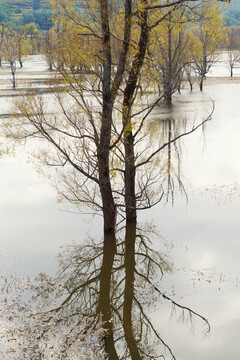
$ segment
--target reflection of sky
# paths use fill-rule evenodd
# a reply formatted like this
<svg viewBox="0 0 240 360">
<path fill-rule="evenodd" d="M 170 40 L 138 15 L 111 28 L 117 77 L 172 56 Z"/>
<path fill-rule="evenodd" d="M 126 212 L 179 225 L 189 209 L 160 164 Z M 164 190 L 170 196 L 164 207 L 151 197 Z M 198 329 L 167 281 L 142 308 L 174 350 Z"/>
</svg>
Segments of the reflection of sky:
<svg viewBox="0 0 240 360">
<path fill-rule="evenodd" d="M 159 320 L 164 333 L 165 339 L 171 345 L 179 360 L 198 360 L 203 359 L 212 360 L 238 359 L 240 354 L 238 339 L 240 327 L 240 287 L 239 283 L 240 273 L 239 257 L 240 251 L 240 225 L 239 216 L 240 194 L 239 190 L 240 168 L 239 154 L 240 150 L 240 132 L 239 109 L 240 88 L 238 84 L 226 85 L 225 84 L 206 86 L 202 95 L 195 91 L 191 94 L 186 90 L 181 94 L 174 96 L 173 117 L 178 118 L 184 115 L 185 105 L 188 109 L 185 114 L 189 114 L 189 107 L 200 113 L 204 103 L 193 103 L 201 96 L 205 100 L 210 96 L 215 102 L 215 110 L 212 121 L 206 125 L 204 137 L 201 130 L 182 140 L 182 164 L 183 182 L 190 185 L 188 205 L 183 198 L 176 197 L 175 206 L 167 205 L 164 208 L 162 204 L 149 211 L 148 216 L 154 217 L 162 236 L 173 241 L 174 245 L 172 256 L 177 271 L 170 277 L 171 286 L 167 283 L 169 278 L 165 279 L 164 283 L 170 294 L 173 287 L 177 294 L 176 299 L 182 304 L 190 307 L 203 315 L 210 321 L 212 328 L 210 335 L 204 338 L 200 323 L 192 334 L 190 323 L 184 325 L 173 320 L 168 323 L 171 310 L 170 306 L 163 323 L 162 313 Z M 203 275 L 197 276 L 197 270 L 202 271 Z M 147 217 L 145 212 L 141 217 Z M 188 101 L 184 105 L 184 98 Z"/>
<path fill-rule="evenodd" d="M 70 212 L 60 211 L 61 206 L 56 203 L 56 196 L 55 192 L 33 169 L 31 165 L 26 163 L 26 158 L 21 149 L 19 154 L 14 158 L 3 157 L 0 161 L 0 178 L 1 188 L 0 211 L 1 224 L 0 233 L 0 250 L 2 263 L 7 272 L 9 268 L 9 264 L 13 265 L 16 258 L 17 268 L 12 267 L 17 271 L 20 269 L 29 273 L 37 273 L 41 271 L 55 273 L 56 265 L 56 261 L 55 257 L 60 246 L 69 242 L 73 239 L 77 241 L 82 238 L 82 233 L 86 234 L 91 226 L 91 218 L 69 213 Z"/>
<path fill-rule="evenodd" d="M 169 323 L 170 307 L 166 314 L 160 314 L 161 318 L 154 317 L 160 324 L 164 339 L 172 346 L 178 360 L 234 360 L 239 358 L 238 337 L 240 326 L 240 288 L 236 286 L 236 280 L 240 275 L 239 255 L 240 251 L 239 193 L 233 193 L 229 202 L 229 193 L 232 183 L 238 183 L 240 176 L 240 129 L 239 112 L 240 86 L 236 84 L 206 86 L 202 94 L 196 90 L 191 94 L 186 88 L 181 95 L 175 95 L 171 115 L 177 119 L 190 114 L 197 117 L 202 111 L 206 112 L 209 97 L 215 100 L 215 110 L 212 121 L 206 125 L 204 137 L 201 129 L 182 141 L 182 164 L 183 180 L 191 184 L 193 192 L 189 194 L 189 201 L 187 205 L 185 200 L 177 197 L 175 206 L 160 204 L 155 208 L 140 214 L 139 219 L 153 218 L 158 225 L 159 233 L 174 243 L 172 258 L 176 268 L 185 269 L 178 271 L 169 279 L 176 290 L 176 298 L 180 303 L 189 306 L 209 319 L 212 326 L 211 334 L 204 338 L 200 323 L 196 328 L 195 333 L 189 332 L 190 325 L 183 325 L 173 320 Z M 55 191 L 39 177 L 28 163 L 22 149 L 15 158 L 7 157 L 0 158 L 0 217 L 1 221 L 0 236 L 0 249 L 2 264 L 1 271 L 24 271 L 35 274 L 41 271 L 53 273 L 56 268 L 56 257 L 59 247 L 73 240 L 83 239 L 90 228 L 92 233 L 99 232 L 100 219 L 92 227 L 88 217 L 59 211 L 60 206 L 56 202 Z M 193 282 L 194 273 L 188 269 L 200 270 L 204 273 L 200 281 Z M 204 187 L 220 186 L 225 185 L 221 192 L 205 192 Z M 221 272 L 225 277 L 225 283 L 220 278 Z M 8 105 L 4 98 L 4 112 Z M 159 116 L 157 109 L 152 117 Z M 17 266 L 12 266 L 16 258 Z M 167 291 L 170 286 L 165 284 Z M 168 115 L 165 109 L 164 116 Z"/>
<path fill-rule="evenodd" d="M 169 305 L 164 323 L 161 315 L 159 320 L 161 327 L 166 327 L 165 335 L 168 343 L 172 345 L 178 360 L 204 359 L 225 360 L 228 353 L 236 360 L 239 355 L 239 349 L 236 344 L 236 328 L 240 329 L 240 291 L 239 280 L 240 276 L 239 259 L 240 247 L 239 236 L 240 232 L 239 217 L 239 200 L 231 204 L 219 205 L 207 199 L 201 199 L 196 197 L 190 198 L 187 208 L 183 204 L 179 204 L 173 209 L 159 209 L 158 216 L 160 225 L 158 227 L 162 235 L 173 241 L 174 248 L 170 258 L 174 262 L 176 270 L 171 276 L 167 276 L 164 282 L 164 289 L 171 294 L 173 288 L 176 294 L 175 298 L 179 303 L 190 307 L 204 316 L 209 320 L 212 328 L 211 333 L 204 338 L 202 324 L 197 323 L 194 334 L 189 333 L 190 323 L 182 324 L 173 319 L 170 324 L 168 323 L 171 310 Z M 225 350 L 228 343 L 229 350 Z M 177 311 L 178 316 L 182 313 Z"/>
</svg>

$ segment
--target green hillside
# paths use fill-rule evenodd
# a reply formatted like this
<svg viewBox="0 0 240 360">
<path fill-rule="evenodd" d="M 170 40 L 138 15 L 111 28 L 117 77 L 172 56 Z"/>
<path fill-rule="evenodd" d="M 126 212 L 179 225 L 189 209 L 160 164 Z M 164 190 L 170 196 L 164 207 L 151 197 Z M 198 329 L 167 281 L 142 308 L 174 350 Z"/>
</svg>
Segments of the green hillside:
<svg viewBox="0 0 240 360">
<path fill-rule="evenodd" d="M 49 8 L 50 0 L 0 0 L 0 23 L 5 20 L 12 28 L 17 28 L 27 23 L 35 22 L 40 30 L 44 30 L 50 26 L 50 22 L 47 21 L 48 15 L 50 18 Z M 235 25 L 240 26 L 240 0 L 232 0 L 228 5 L 222 5 L 223 12 L 226 18 L 225 25 L 230 26 Z"/>
<path fill-rule="evenodd" d="M 5 21 L 7 25 L 15 29 L 19 28 L 19 27 L 28 23 L 35 23 L 40 30 L 44 30 L 48 29 L 51 25 L 51 21 L 49 20 L 51 16 L 50 8 L 49 6 L 50 0 L 0 0 L 0 22 Z"/>
<path fill-rule="evenodd" d="M 21 13 L 32 10 L 33 2 L 33 0 L 8 0 L 6 1 L 10 8 L 12 12 L 17 13 Z M 50 0 L 43 0 L 41 1 L 42 5 L 50 3 Z"/>
<path fill-rule="evenodd" d="M 224 13 L 226 17 L 226 25 L 228 26 L 232 26 L 232 25 L 236 26 L 240 26 L 240 0 L 232 0 L 230 3 L 224 6 Z"/>
<path fill-rule="evenodd" d="M 4 21 L 8 26 L 16 30 L 17 30 L 23 25 L 31 23 L 35 23 L 39 30 L 47 30 L 52 25 L 51 18 L 51 11 L 50 0 L 0 0 L 0 24 Z M 83 0 L 78 0 L 78 6 L 81 10 L 84 7 Z"/>
</svg>

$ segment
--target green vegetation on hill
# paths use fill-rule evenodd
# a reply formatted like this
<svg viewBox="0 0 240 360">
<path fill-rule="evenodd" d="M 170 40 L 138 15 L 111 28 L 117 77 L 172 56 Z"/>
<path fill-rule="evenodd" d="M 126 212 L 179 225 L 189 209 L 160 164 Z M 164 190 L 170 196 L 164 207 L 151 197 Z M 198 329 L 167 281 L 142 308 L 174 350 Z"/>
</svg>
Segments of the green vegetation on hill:
<svg viewBox="0 0 240 360">
<path fill-rule="evenodd" d="M 229 4 L 225 5 L 224 4 L 223 10 L 226 17 L 226 22 L 225 20 L 226 26 L 240 26 L 240 0 L 232 0 Z"/>
<path fill-rule="evenodd" d="M 9 20 L 11 13 L 11 12 L 10 8 L 6 2 L 4 2 L 0 1 L 0 22 L 6 21 L 5 22 Z"/>
<path fill-rule="evenodd" d="M 9 27 L 16 29 L 25 24 L 31 23 L 35 23 L 39 30 L 47 30 L 51 25 L 51 19 L 50 21 L 51 16 L 50 5 L 49 6 L 50 0 L 2 0 L 0 3 L 0 22 L 5 21 Z"/>
<path fill-rule="evenodd" d="M 0 22 L 4 21 L 7 22 L 10 27 L 14 28 L 18 28 L 22 25 L 30 23 L 35 23 L 40 30 L 44 30 L 48 29 L 51 25 L 50 15 L 50 0 L 0 0 Z M 223 6 L 223 11 L 225 15 L 226 19 L 225 24 L 227 26 L 240 26 L 240 0 L 233 0 L 228 4 Z"/>
<path fill-rule="evenodd" d="M 43 6 L 35 7 L 35 10 L 32 10 L 27 12 L 23 14 L 23 21 L 24 25 L 27 24 L 31 23 L 35 23 L 40 30 L 47 30 L 51 27 L 52 23 L 51 18 L 51 10 L 49 5 L 45 5 Z"/>
</svg>

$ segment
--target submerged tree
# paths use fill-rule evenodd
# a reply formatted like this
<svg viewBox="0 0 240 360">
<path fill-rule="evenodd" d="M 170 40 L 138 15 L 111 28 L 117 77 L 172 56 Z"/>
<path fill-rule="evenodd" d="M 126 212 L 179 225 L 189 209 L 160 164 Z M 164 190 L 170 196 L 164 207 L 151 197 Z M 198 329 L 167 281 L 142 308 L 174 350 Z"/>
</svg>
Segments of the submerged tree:
<svg viewBox="0 0 240 360">
<path fill-rule="evenodd" d="M 223 41 L 224 34 L 223 27 L 223 18 L 221 10 L 218 4 L 212 1 L 208 1 L 203 3 L 203 17 L 201 22 L 199 26 L 192 30 L 194 36 L 194 40 L 192 43 L 191 52 L 193 60 L 193 63 L 201 91 L 203 90 L 203 82 L 208 72 L 213 65 L 216 61 L 216 56 L 215 52 Z"/>
<path fill-rule="evenodd" d="M 23 63 L 26 57 L 27 53 L 27 41 L 21 33 L 16 35 L 16 40 L 17 54 L 17 58 L 21 68 L 23 67 Z"/>
<path fill-rule="evenodd" d="M 17 35 L 14 31 L 10 29 L 6 29 L 4 33 L 4 57 L 9 63 L 12 76 L 12 80 L 13 88 L 14 90 L 16 87 L 16 79 L 17 61 L 18 57 L 17 40 Z"/>
<path fill-rule="evenodd" d="M 39 34 L 39 32 L 37 29 L 35 24 L 33 23 L 28 23 L 20 28 L 20 32 L 23 37 L 30 40 L 31 50 L 31 52 L 30 52 L 32 55 L 36 53 L 37 49 L 37 38 Z"/>
<path fill-rule="evenodd" d="M 56 86 L 52 88 L 54 105 L 46 103 L 44 96 L 36 97 L 34 93 L 22 97 L 17 103 L 18 110 L 25 119 L 16 118 L 17 134 L 11 121 L 10 131 L 17 137 L 25 139 L 30 136 L 44 138 L 49 143 L 49 149 L 42 152 L 39 157 L 46 165 L 57 167 L 60 180 L 56 184 L 62 197 L 77 205 L 86 205 L 95 210 L 102 210 L 104 221 L 104 232 L 115 232 L 117 210 L 121 211 L 127 222 L 136 222 L 137 210 L 151 207 L 162 198 L 162 190 L 156 190 L 156 182 L 162 175 L 157 156 L 167 144 L 153 150 L 146 148 L 144 140 L 147 136 L 146 119 L 160 99 L 153 99 L 148 96 L 150 87 L 157 85 L 148 73 L 149 62 L 148 55 L 149 42 L 153 33 L 167 16 L 182 8 L 184 1 L 174 3 L 158 4 L 150 3 L 146 0 L 133 1 L 127 0 L 120 4 L 102 0 L 87 5 L 84 15 L 68 1 L 62 0 L 53 3 L 58 31 L 54 53 L 54 65 L 57 70 Z M 187 135 L 198 128 L 201 122 L 180 136 Z M 51 105 L 56 113 L 52 115 L 52 108 L 47 107 Z M 179 137 L 170 140 L 176 141 Z"/>
<path fill-rule="evenodd" d="M 225 43 L 227 51 L 228 57 L 227 61 L 227 65 L 230 71 L 230 76 L 233 77 L 233 69 L 239 66 L 240 58 L 239 47 L 240 43 L 239 32 L 239 28 L 237 27 L 232 26 L 232 27 L 227 28 L 226 33 Z"/>
<path fill-rule="evenodd" d="M 155 73 L 159 83 L 159 92 L 163 94 L 165 99 L 168 103 L 171 102 L 173 93 L 180 89 L 183 74 L 184 66 L 189 63 L 189 39 L 185 31 L 186 23 L 191 20 L 191 16 L 187 12 L 184 6 L 182 10 L 181 7 L 178 12 L 175 14 L 170 13 L 157 29 L 150 48 L 150 51 L 154 57 Z"/>
<path fill-rule="evenodd" d="M 49 67 L 49 70 L 53 70 L 54 64 L 55 54 L 58 42 L 58 33 L 57 28 L 56 26 L 52 26 L 43 36 L 42 49 Z"/>
</svg>

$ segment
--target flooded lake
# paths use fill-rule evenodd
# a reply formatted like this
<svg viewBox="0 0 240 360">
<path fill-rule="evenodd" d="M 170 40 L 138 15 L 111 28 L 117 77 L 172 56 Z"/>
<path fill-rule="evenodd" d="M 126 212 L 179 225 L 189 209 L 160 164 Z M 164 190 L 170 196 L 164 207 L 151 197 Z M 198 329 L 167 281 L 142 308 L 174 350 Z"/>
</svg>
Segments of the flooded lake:
<svg viewBox="0 0 240 360">
<path fill-rule="evenodd" d="M 124 359 L 124 347 L 128 348 L 126 359 L 156 359 L 162 354 L 171 359 L 173 353 L 177 360 L 222 360 L 239 358 L 238 337 L 240 329 L 240 266 L 239 262 L 240 246 L 240 223 L 239 219 L 240 195 L 240 117 L 239 112 L 240 82 L 208 81 L 201 94 L 196 86 L 192 94 L 186 85 L 180 94 L 173 95 L 173 104 L 167 107 L 160 104 L 149 118 L 149 129 L 153 141 L 162 141 L 161 137 L 180 133 L 187 119 L 202 119 L 210 112 L 213 100 L 215 109 L 211 120 L 195 132 L 181 139 L 176 146 L 170 147 L 172 167 L 175 171 L 171 185 L 173 190 L 168 202 L 162 201 L 153 208 L 139 213 L 137 229 L 125 229 L 119 237 L 127 238 L 125 248 L 117 241 L 118 266 L 110 264 L 114 249 L 105 249 L 101 259 L 106 259 L 88 291 L 95 296 L 99 290 L 99 306 L 102 312 L 108 314 L 107 301 L 104 297 L 109 285 L 106 280 L 113 270 L 115 279 L 112 285 L 119 296 L 114 297 L 113 309 L 118 322 L 124 325 L 122 331 L 116 326 L 115 335 L 109 341 L 113 359 Z M 52 276 L 59 271 L 57 255 L 62 252 L 62 266 L 66 262 L 73 273 L 78 251 L 83 274 L 86 269 L 83 256 L 86 250 L 80 247 L 90 236 L 98 245 L 103 241 L 101 217 L 80 214 L 73 208 L 66 210 L 56 200 L 56 193 L 47 180 L 36 172 L 32 163 L 27 160 L 33 144 L 15 148 L 15 156 L 4 155 L 0 160 L 0 184 L 1 189 L 0 212 L 1 224 L 0 233 L 1 275 L 14 274 L 28 274 L 32 277 L 42 272 Z M 39 70 L 38 78 L 45 78 L 46 66 L 40 58 L 33 62 L 26 62 L 20 76 L 32 80 L 34 70 Z M 11 93 L 8 98 L 1 85 L 0 100 L 2 117 L 10 112 Z M 159 291 L 153 291 L 145 271 L 148 256 L 161 266 L 154 267 L 155 275 L 150 273 L 151 282 Z M 126 282 L 129 276 L 129 288 L 135 283 L 135 298 L 131 297 L 122 283 L 122 267 L 126 270 Z M 211 328 L 210 333 L 206 323 L 193 314 L 189 317 L 188 307 L 209 321 Z M 129 307 L 134 302 L 134 324 L 128 324 L 127 315 L 132 313 Z M 86 311 L 94 311 L 94 306 L 89 306 L 85 299 L 79 302 Z M 67 271 L 62 271 L 71 287 L 74 282 Z M 140 234 L 148 239 L 148 246 L 142 246 Z M 76 247 L 65 249 L 73 240 Z M 159 251 L 163 259 L 156 258 L 155 251 Z M 223 71 L 215 68 L 210 76 Z M 123 319 L 117 312 L 123 307 Z M 179 179 L 185 191 L 179 190 Z M 149 286 L 149 293 L 144 293 L 145 286 Z M 153 327 L 160 335 L 155 337 Z M 120 355 L 116 357 L 114 345 Z M 186 308 L 174 306 L 174 302 Z M 9 139 L 2 139 L 6 145 Z M 125 336 L 125 340 L 115 340 Z M 93 266 L 100 267 L 98 262 Z M 70 260 L 74 253 L 74 260 Z"/>
</svg>

